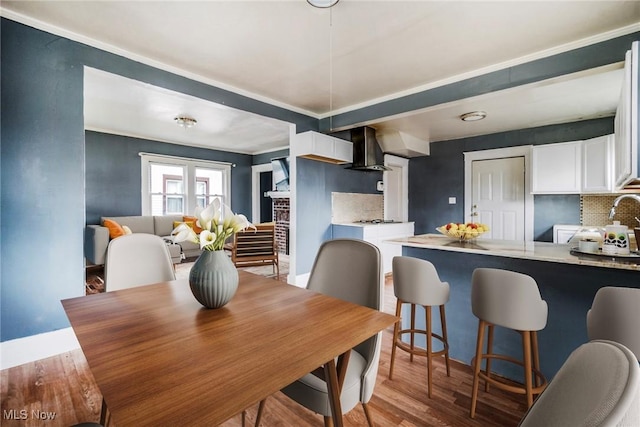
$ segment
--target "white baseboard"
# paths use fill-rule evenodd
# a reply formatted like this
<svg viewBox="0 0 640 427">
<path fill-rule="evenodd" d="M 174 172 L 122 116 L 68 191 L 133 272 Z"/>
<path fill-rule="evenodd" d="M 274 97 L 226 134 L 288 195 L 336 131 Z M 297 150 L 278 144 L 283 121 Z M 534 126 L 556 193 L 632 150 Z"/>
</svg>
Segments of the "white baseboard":
<svg viewBox="0 0 640 427">
<path fill-rule="evenodd" d="M 49 357 L 80 348 L 79 343 L 71 327 L 64 329 L 3 342 L 0 343 L 0 370 L 6 369 Z"/>
<path fill-rule="evenodd" d="M 302 288 L 306 288 L 307 284 L 308 281 L 310 277 L 310 273 L 304 273 L 306 274 L 297 275 L 294 280 L 293 282 L 288 282 L 291 284 L 298 287 Z M 289 281 L 291 278 L 291 276 L 289 276 Z"/>
</svg>

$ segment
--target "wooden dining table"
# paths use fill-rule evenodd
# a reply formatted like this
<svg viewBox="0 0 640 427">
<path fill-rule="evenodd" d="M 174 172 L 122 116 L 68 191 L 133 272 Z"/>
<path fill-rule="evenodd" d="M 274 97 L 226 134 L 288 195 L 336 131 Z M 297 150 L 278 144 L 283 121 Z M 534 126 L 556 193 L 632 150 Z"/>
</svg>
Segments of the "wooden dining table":
<svg viewBox="0 0 640 427">
<path fill-rule="evenodd" d="M 76 335 L 114 423 L 119 426 L 158 425 L 218 425 L 319 367 L 323 367 L 328 385 L 335 427 L 343 425 L 339 395 L 344 368 L 336 367 L 336 359 L 347 361 L 350 349 L 396 322 L 397 317 L 240 270 L 238 291 L 228 304 L 218 309 L 205 309 L 193 297 L 187 280 L 178 280 L 63 300 L 62 304 Z"/>
</svg>

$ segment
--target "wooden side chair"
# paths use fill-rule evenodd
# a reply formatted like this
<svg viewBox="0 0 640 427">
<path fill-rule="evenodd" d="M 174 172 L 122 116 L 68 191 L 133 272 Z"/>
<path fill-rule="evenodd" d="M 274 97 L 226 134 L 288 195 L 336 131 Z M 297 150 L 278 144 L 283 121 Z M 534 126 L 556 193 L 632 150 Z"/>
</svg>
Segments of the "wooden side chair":
<svg viewBox="0 0 640 427">
<path fill-rule="evenodd" d="M 278 249 L 275 237 L 275 223 L 266 223 L 264 224 L 256 224 L 255 229 L 249 228 L 235 234 L 231 254 L 232 261 L 237 268 L 271 265 L 276 276 L 279 280 L 279 264 Z"/>
</svg>

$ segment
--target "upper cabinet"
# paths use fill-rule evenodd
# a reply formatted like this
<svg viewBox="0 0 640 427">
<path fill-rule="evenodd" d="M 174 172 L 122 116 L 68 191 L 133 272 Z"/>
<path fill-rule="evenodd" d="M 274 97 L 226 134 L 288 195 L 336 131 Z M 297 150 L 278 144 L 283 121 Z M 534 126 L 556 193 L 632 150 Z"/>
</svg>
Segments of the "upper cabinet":
<svg viewBox="0 0 640 427">
<path fill-rule="evenodd" d="M 308 131 L 295 135 L 291 142 L 290 149 L 292 154 L 297 157 L 301 157 L 336 164 L 343 164 L 352 163 L 353 155 L 353 144 L 349 141 L 312 131 Z"/>
<path fill-rule="evenodd" d="M 568 194 L 591 193 L 609 193 L 613 191 L 613 169 L 614 135 L 607 135 L 587 140 L 543 145 L 532 147 L 532 194 Z"/>
<path fill-rule="evenodd" d="M 633 181 L 638 179 L 638 123 L 640 111 L 638 105 L 639 77 L 640 72 L 639 61 L 639 42 L 632 43 L 632 49 L 626 52 L 624 76 L 620 100 L 615 119 L 615 142 L 614 179 L 615 189 L 622 189 Z"/>
<path fill-rule="evenodd" d="M 571 142 L 541 145 L 532 147 L 532 193 L 543 194 L 565 194 L 580 193 L 582 190 L 581 180 L 582 172 L 582 141 L 573 141 Z"/>
<path fill-rule="evenodd" d="M 614 135 L 603 136 L 583 141 L 582 154 L 583 154 L 582 165 L 582 193 L 608 193 L 613 191 L 613 155 Z"/>
</svg>

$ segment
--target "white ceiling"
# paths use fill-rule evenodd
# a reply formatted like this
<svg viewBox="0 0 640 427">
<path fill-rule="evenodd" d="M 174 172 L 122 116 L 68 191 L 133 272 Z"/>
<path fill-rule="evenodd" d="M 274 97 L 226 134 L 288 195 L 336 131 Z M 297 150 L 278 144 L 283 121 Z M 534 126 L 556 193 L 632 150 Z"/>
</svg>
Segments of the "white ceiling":
<svg viewBox="0 0 640 427">
<path fill-rule="evenodd" d="M 278 1 L 2 1 L 2 16 L 204 82 L 317 117 L 350 110 L 607 39 L 640 30 L 640 1 L 372 1 L 342 0 L 330 10 L 315 9 L 302 0 Z M 88 128 L 167 141 L 251 153 L 284 147 L 290 126 L 214 104 L 94 70 L 88 74 L 85 98 L 85 119 Z M 427 142 L 555 123 L 613 115 L 622 75 L 615 66 L 603 69 L 439 106 L 401 117 L 385 118 L 369 124 L 380 130 L 391 129 L 400 130 Z M 178 114 L 192 114 L 199 122 L 192 130 L 176 129 L 171 120 Z M 456 119 L 461 113 L 478 109 L 487 111 L 489 117 L 481 122 L 463 123 Z"/>
<path fill-rule="evenodd" d="M 84 115 L 86 129 L 179 144 L 251 154 L 288 148 L 291 126 L 287 123 L 231 108 L 191 96 L 175 92 L 91 68 L 85 67 Z M 184 116 L 196 119 L 198 124 L 189 129 L 177 126 L 174 119 L 178 116 Z"/>
</svg>

